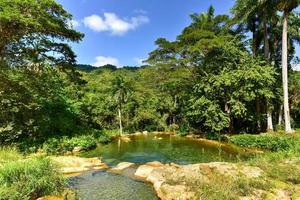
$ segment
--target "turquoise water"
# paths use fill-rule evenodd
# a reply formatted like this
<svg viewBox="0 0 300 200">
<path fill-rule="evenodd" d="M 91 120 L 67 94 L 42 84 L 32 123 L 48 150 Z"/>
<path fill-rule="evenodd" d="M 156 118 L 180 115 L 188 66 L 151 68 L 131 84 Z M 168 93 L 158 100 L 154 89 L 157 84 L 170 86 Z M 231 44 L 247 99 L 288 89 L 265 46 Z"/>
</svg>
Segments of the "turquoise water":
<svg viewBox="0 0 300 200">
<path fill-rule="evenodd" d="M 122 140 L 118 139 L 108 144 L 99 146 L 98 148 L 92 151 L 82 153 L 81 156 L 86 157 L 99 157 L 111 167 L 125 161 L 140 164 L 152 161 L 158 161 L 165 163 L 189 164 L 194 163 L 220 161 L 235 161 L 248 157 L 242 150 L 229 145 L 223 145 L 202 141 L 181 137 L 163 134 L 158 135 L 148 134 L 149 135 L 132 136 L 129 141 Z M 70 187 L 76 190 L 80 199 L 85 200 L 158 200 L 158 199 L 151 185 L 132 179 L 129 174 L 133 174 L 135 169 L 129 169 L 121 175 L 109 173 L 104 171 L 100 172 L 90 172 L 74 178 L 70 179 Z"/>
<path fill-rule="evenodd" d="M 141 182 L 132 179 L 125 176 L 110 173 L 104 171 L 100 172 L 94 172 L 83 174 L 83 175 L 71 178 L 69 182 L 70 187 L 76 190 L 79 200 L 158 200 L 154 190 L 151 185 Z"/>
<path fill-rule="evenodd" d="M 158 135 L 150 134 L 145 135 L 132 136 L 130 141 L 116 140 L 108 144 L 99 146 L 97 149 L 87 152 L 81 154 L 81 156 L 88 157 L 100 157 L 103 161 L 112 166 L 124 161 L 131 162 L 138 164 L 142 164 L 151 161 L 159 161 L 163 163 L 190 164 L 203 162 L 226 161 L 234 162 L 240 159 L 243 159 L 248 156 L 241 150 L 229 145 L 223 145 L 215 144 L 183 137 L 163 134 Z"/>
</svg>

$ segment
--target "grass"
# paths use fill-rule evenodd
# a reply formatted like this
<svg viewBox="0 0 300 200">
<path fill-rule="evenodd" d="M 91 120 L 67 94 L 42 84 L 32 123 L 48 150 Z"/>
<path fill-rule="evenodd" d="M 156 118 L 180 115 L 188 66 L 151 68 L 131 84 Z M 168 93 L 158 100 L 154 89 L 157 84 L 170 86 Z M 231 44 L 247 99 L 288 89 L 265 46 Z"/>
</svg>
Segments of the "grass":
<svg viewBox="0 0 300 200">
<path fill-rule="evenodd" d="M 9 162 L 21 159 L 24 157 L 15 149 L 17 148 L 0 148 L 0 166 L 8 162 Z"/>
<path fill-rule="evenodd" d="M 271 133 L 266 133 L 258 135 L 248 135 L 250 134 L 237 135 L 229 137 L 230 142 L 243 147 L 250 147 L 266 149 L 265 153 L 256 155 L 248 160 L 237 163 L 239 165 L 249 165 L 254 167 L 258 167 L 264 171 L 263 176 L 256 178 L 250 178 L 243 175 L 234 176 L 230 176 L 218 173 L 217 171 L 207 172 L 205 175 L 206 178 L 196 176 L 194 177 L 184 177 L 180 180 L 176 178 L 176 175 L 168 181 L 169 184 L 174 185 L 183 183 L 193 190 L 197 192 L 197 197 L 194 199 L 219 200 L 217 199 L 230 200 L 240 199 L 242 197 L 250 197 L 250 199 L 270 199 L 283 198 L 278 196 L 277 192 L 280 191 L 289 198 L 296 199 L 300 197 L 300 130 L 290 136 L 281 132 Z"/>
<path fill-rule="evenodd" d="M 42 196 L 47 195 L 58 195 L 63 191 L 65 183 L 65 179 L 57 170 L 55 165 L 48 159 L 44 157 L 36 157 L 26 158 L 24 157 L 14 149 L 0 149 L 0 159 L 2 162 L 0 166 L 0 200 L 26 200 L 35 199 Z"/>
<path fill-rule="evenodd" d="M 228 176 L 223 175 L 218 173 L 213 173 L 208 176 L 209 181 L 207 182 L 199 181 L 197 184 L 197 193 L 198 199 L 213 200 L 217 200 L 221 199 L 226 200 L 232 200 L 239 199 L 244 196 L 250 196 L 254 194 L 255 190 L 268 190 L 273 186 L 270 182 L 260 178 L 247 178 L 243 176 L 236 177 Z"/>
</svg>

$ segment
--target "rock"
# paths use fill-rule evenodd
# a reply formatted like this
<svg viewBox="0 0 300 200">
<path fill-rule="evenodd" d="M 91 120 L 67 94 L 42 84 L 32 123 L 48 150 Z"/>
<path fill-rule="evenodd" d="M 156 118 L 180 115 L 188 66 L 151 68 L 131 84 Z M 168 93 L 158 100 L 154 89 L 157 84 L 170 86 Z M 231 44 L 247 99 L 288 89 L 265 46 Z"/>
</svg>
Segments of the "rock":
<svg viewBox="0 0 300 200">
<path fill-rule="evenodd" d="M 193 192 L 189 191 L 189 190 L 186 186 L 182 185 L 175 185 L 163 184 L 157 194 L 160 199 L 167 200 L 187 200 L 192 199 L 197 195 Z"/>
<path fill-rule="evenodd" d="M 132 135 L 134 135 L 138 136 L 144 134 L 141 132 L 136 132 Z"/>
<path fill-rule="evenodd" d="M 135 177 L 136 176 L 140 178 L 142 178 L 146 180 L 147 178 L 151 173 L 155 167 L 154 166 L 146 165 L 142 165 L 140 166 L 139 166 L 135 173 Z"/>
<path fill-rule="evenodd" d="M 165 165 L 158 161 L 152 161 L 154 162 L 150 162 L 146 163 L 146 165 L 156 167 L 161 167 Z"/>
<path fill-rule="evenodd" d="M 71 151 L 74 153 L 78 153 L 83 150 L 82 147 L 73 147 L 75 148 Z"/>
<path fill-rule="evenodd" d="M 130 142 L 131 140 L 131 138 L 127 136 L 122 136 L 121 139 L 123 142 Z"/>
<path fill-rule="evenodd" d="M 194 199 L 196 194 L 194 190 L 194 186 L 189 183 L 194 180 L 205 182 L 210 182 L 210 175 L 217 172 L 226 176 L 239 176 L 242 174 L 250 178 L 256 178 L 262 175 L 263 171 L 259 168 L 255 167 L 238 165 L 239 164 L 221 162 L 205 163 L 186 165 L 180 165 L 172 163 L 165 165 L 157 161 L 150 162 L 143 165 L 139 166 L 135 173 L 135 176 L 145 181 L 152 183 L 155 190 L 160 199 L 165 200 L 185 200 Z"/>
<path fill-rule="evenodd" d="M 57 157 L 50 157 L 50 159 L 57 163 L 60 167 L 61 172 L 65 174 L 77 174 L 86 171 L 92 170 L 96 170 L 107 169 L 108 167 L 105 163 L 101 162 L 102 161 L 98 158 L 83 158 L 72 156 L 59 156 Z"/>
<path fill-rule="evenodd" d="M 132 165 L 136 165 L 134 163 L 126 162 L 122 162 L 120 163 L 115 167 L 109 170 L 112 171 L 122 171 L 128 168 L 134 166 Z"/>
<path fill-rule="evenodd" d="M 210 162 L 212 163 L 207 163 L 199 164 L 200 168 L 207 167 L 214 171 L 216 171 L 221 174 L 234 176 L 238 176 L 240 173 L 244 175 L 248 178 L 256 178 L 262 176 L 263 172 L 260 168 L 256 167 L 248 166 L 240 166 L 236 164 L 232 163 L 218 162 Z"/>
</svg>

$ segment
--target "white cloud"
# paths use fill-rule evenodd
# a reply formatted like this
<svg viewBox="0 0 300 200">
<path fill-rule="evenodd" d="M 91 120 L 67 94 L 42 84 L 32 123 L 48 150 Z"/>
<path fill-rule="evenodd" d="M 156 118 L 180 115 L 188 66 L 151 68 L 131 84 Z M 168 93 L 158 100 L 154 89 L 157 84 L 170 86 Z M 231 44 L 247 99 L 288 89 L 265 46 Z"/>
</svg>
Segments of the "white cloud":
<svg viewBox="0 0 300 200">
<path fill-rule="evenodd" d="M 142 15 L 130 18 L 131 19 L 122 19 L 115 14 L 116 13 L 105 12 L 103 17 L 96 15 L 92 15 L 84 18 L 83 22 L 85 26 L 91 29 L 96 32 L 102 32 L 106 31 L 111 33 L 113 35 L 123 35 L 129 31 L 131 30 L 135 30 L 137 27 L 150 21 L 148 17 Z"/>
<path fill-rule="evenodd" d="M 147 64 L 142 62 L 145 60 L 147 59 L 145 59 L 136 57 L 135 59 L 134 57 L 134 60 L 139 66 L 143 65 Z"/>
<path fill-rule="evenodd" d="M 118 59 L 113 57 L 109 57 L 108 55 L 108 57 L 104 56 L 98 56 L 94 59 L 96 59 L 96 62 L 92 65 L 96 67 L 101 67 L 108 64 L 114 65 L 118 67 L 120 67 L 121 66 Z"/>
<path fill-rule="evenodd" d="M 68 24 L 70 28 L 77 28 L 82 25 L 81 24 L 79 21 L 72 19 L 73 20 L 69 21 L 69 24 Z"/>
<path fill-rule="evenodd" d="M 300 71 L 300 64 L 293 64 L 292 67 L 293 70 L 296 71 Z"/>
</svg>

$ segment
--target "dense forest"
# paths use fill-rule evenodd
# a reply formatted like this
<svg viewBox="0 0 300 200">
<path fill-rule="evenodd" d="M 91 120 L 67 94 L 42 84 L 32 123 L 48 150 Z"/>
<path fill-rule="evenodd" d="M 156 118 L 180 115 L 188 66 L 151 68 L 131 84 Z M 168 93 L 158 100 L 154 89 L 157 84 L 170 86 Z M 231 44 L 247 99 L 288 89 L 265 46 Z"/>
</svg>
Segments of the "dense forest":
<svg viewBox="0 0 300 200">
<path fill-rule="evenodd" d="M 292 69 L 300 60 L 296 55 L 296 45 L 300 45 L 300 0 L 236 0 L 229 14 L 217 15 L 212 5 L 205 12 L 191 14 L 189 23 L 172 42 L 166 38 L 159 38 L 155 41 L 155 47 L 144 61 L 142 66 L 115 66 L 111 64 L 98 67 L 83 63 L 78 63 L 72 45 L 83 40 L 84 34 L 76 30 L 72 24 L 73 16 L 55 0 L 0 0 L 0 200 L 77 199 L 82 190 L 83 199 L 187 199 L 227 200 L 238 199 L 300 199 L 300 72 Z M 133 22 L 129 28 L 133 30 L 138 20 L 133 17 L 124 22 Z M 104 13 L 118 20 L 117 15 Z M 102 17 L 95 17 L 102 22 Z"/>
<path fill-rule="evenodd" d="M 191 24 L 185 27 L 174 42 L 161 37 L 155 41 L 157 48 L 152 51 L 142 67 L 128 67 L 118 68 L 112 65 L 108 65 L 98 68 L 88 65 L 76 65 L 76 56 L 70 47 L 68 42 L 80 42 L 84 35 L 74 30 L 69 23 L 72 17 L 62 6 L 52 0 L 34 1 L 0 0 L 0 56 L 1 70 L 0 97 L 1 101 L 0 136 L 1 143 L 13 143 L 26 140 L 37 140 L 41 142 L 49 138 L 82 134 L 103 130 L 118 130 L 129 133 L 137 131 L 175 131 L 181 134 L 193 133 L 218 134 L 256 133 L 284 129 L 290 133 L 289 117 L 292 128 L 300 127 L 300 73 L 291 70 L 291 64 L 298 63 L 299 59 L 295 56 L 295 45 L 300 42 L 300 14 L 292 10 L 298 6 L 299 1 L 267 1 L 237 0 L 231 11 L 232 15 L 215 15 L 213 6 L 207 12 L 191 14 Z M 289 73 L 289 90 L 286 92 L 286 68 Z M 289 99 L 285 98 L 288 91 Z"/>
</svg>

